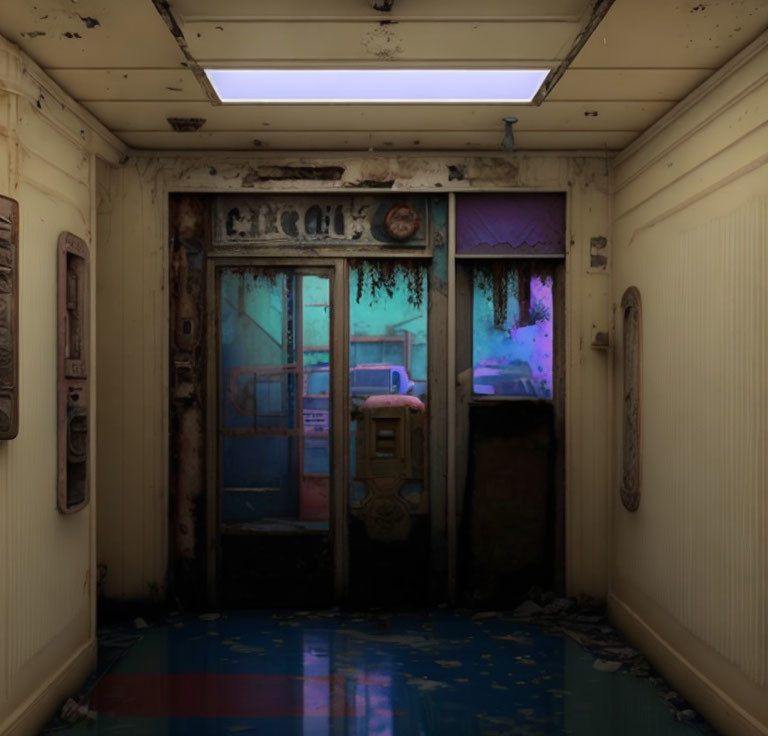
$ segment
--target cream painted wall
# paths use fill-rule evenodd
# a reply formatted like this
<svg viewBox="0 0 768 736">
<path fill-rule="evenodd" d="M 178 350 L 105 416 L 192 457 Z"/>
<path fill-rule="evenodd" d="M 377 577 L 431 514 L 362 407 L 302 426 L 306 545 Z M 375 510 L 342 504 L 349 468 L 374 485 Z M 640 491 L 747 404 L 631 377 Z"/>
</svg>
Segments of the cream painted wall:
<svg viewBox="0 0 768 736">
<path fill-rule="evenodd" d="M 296 157 L 218 153 L 168 156 L 132 155 L 125 164 L 113 170 L 100 195 L 98 237 L 100 246 L 97 272 L 99 421 L 99 562 L 107 567 L 104 592 L 113 598 L 144 599 L 163 595 L 168 562 L 167 421 L 168 301 L 167 287 L 168 193 L 180 191 L 223 192 L 349 190 L 369 181 L 394 181 L 393 189 L 437 192 L 506 189 L 566 190 L 569 194 L 569 249 L 567 261 L 566 534 L 567 586 L 570 593 L 604 597 L 607 589 L 610 514 L 609 495 L 609 353 L 590 348 L 595 331 L 608 331 L 609 269 L 590 269 L 590 239 L 608 235 L 608 161 L 603 155 L 576 157 L 524 153 L 494 157 L 389 156 L 372 154 L 356 157 L 333 155 Z M 310 166 L 322 163 L 345 167 L 339 182 L 267 181 L 275 166 Z M 449 165 L 465 171 L 462 181 L 449 176 Z"/>
<path fill-rule="evenodd" d="M 613 563 L 610 606 L 616 620 L 643 645 L 663 672 L 727 735 L 768 734 L 768 325 L 768 33 L 751 46 L 616 160 L 613 170 L 613 231 L 614 383 Z M 620 299 L 629 285 L 639 288 L 642 300 L 642 499 L 637 513 L 626 512 L 619 499 L 621 444 L 622 368 Z"/>
<path fill-rule="evenodd" d="M 85 114 L 79 115 L 62 92 L 12 46 L 0 38 L 0 193 L 18 200 L 20 206 L 19 289 L 20 426 L 17 439 L 0 443 L 0 690 L 0 733 L 34 733 L 58 704 L 78 687 L 95 661 L 95 499 L 92 474 L 92 501 L 86 509 L 68 517 L 57 512 L 57 325 L 56 321 L 57 241 L 60 231 L 69 230 L 89 243 L 94 264 L 94 176 L 96 152 L 116 159 L 119 143 Z M 95 406 L 96 386 L 92 384 L 91 406 Z"/>
</svg>

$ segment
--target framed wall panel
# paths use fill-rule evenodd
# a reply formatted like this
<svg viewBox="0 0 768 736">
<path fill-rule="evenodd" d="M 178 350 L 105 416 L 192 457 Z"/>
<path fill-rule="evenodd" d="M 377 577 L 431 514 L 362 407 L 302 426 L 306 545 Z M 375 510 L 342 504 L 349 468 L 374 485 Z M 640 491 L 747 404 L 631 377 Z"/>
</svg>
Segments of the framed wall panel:
<svg viewBox="0 0 768 736">
<path fill-rule="evenodd" d="M 622 431 L 623 450 L 622 455 L 622 479 L 620 491 L 622 503 L 628 511 L 636 511 L 640 504 L 641 490 L 641 459 L 640 455 L 641 435 L 641 412 L 640 408 L 641 374 L 641 356 L 642 322 L 640 293 L 636 287 L 632 286 L 625 291 L 621 303 L 623 319 L 623 408 Z"/>
<path fill-rule="evenodd" d="M 84 241 L 71 233 L 64 232 L 59 236 L 58 253 L 58 508 L 61 513 L 71 514 L 83 508 L 89 503 L 89 443 L 91 419 L 90 412 L 89 359 L 89 251 Z"/>
<path fill-rule="evenodd" d="M 18 433 L 19 418 L 18 413 L 18 351 L 19 345 L 18 324 L 18 237 L 19 205 L 15 200 L 0 196 L 0 440 L 14 439 Z"/>
</svg>

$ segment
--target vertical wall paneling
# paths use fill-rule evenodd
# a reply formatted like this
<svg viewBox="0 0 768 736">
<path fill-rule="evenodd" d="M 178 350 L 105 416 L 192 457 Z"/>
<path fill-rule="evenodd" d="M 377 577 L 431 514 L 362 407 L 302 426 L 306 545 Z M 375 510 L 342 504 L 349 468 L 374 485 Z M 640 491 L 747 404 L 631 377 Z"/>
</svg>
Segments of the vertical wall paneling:
<svg viewBox="0 0 768 736">
<path fill-rule="evenodd" d="M 99 350 L 99 424 L 100 472 L 99 563 L 105 571 L 104 593 L 114 598 L 153 599 L 164 595 L 168 537 L 166 408 L 168 381 L 164 371 L 167 364 L 167 312 L 165 283 L 168 275 L 162 258 L 167 254 L 167 196 L 158 187 L 154 168 L 129 166 L 108 170 L 110 198 L 102 200 L 103 209 L 99 214 L 99 240 L 104 246 L 97 273 L 97 299 Z"/>
<path fill-rule="evenodd" d="M 630 515 L 614 495 L 612 601 L 620 619 L 642 622 L 636 633 L 652 628 L 686 665 L 676 686 L 684 692 L 710 692 L 695 704 L 727 733 L 765 733 L 768 726 L 768 453 L 768 328 L 768 160 L 766 156 L 768 103 L 767 49 L 732 66 L 711 89 L 619 158 L 614 171 L 614 296 L 634 283 L 643 295 L 641 478 L 643 503 Z M 615 402 L 614 427 L 621 427 L 622 356 L 617 353 L 613 377 Z M 614 457 L 621 457 L 620 432 L 614 432 Z M 614 488 L 620 481 L 620 463 L 614 462 Z M 656 665 L 670 665 L 664 654 Z"/>
<path fill-rule="evenodd" d="M 56 361 L 57 355 L 56 295 L 57 241 L 60 231 L 69 230 L 93 247 L 93 151 L 89 148 L 92 130 L 78 115 L 76 105 L 15 48 L 0 39 L 0 88 L 14 91 L 0 93 L 0 193 L 15 198 L 20 205 L 19 314 L 20 432 L 12 442 L 0 442 L 0 646 L 0 733 L 23 720 L 28 731 L 42 725 L 65 692 L 77 691 L 84 671 L 95 661 L 94 622 L 95 587 L 92 563 L 95 529 L 92 506 L 73 516 L 60 515 L 56 509 L 57 441 Z M 101 143 L 112 140 L 115 154 L 121 145 L 101 128 Z M 95 353 L 93 343 L 88 357 L 92 364 Z"/>
<path fill-rule="evenodd" d="M 608 533 L 597 533 L 609 529 L 610 509 L 608 490 L 610 479 L 608 422 L 610 397 L 608 352 L 591 348 L 596 333 L 608 331 L 611 247 L 609 243 L 601 250 L 607 259 L 606 268 L 592 269 L 591 240 L 608 237 L 607 171 L 605 161 L 594 159 L 585 162 L 574 160 L 569 167 L 569 246 L 566 259 L 565 412 L 565 533 L 566 589 L 569 593 L 602 596 L 608 573 Z"/>
</svg>

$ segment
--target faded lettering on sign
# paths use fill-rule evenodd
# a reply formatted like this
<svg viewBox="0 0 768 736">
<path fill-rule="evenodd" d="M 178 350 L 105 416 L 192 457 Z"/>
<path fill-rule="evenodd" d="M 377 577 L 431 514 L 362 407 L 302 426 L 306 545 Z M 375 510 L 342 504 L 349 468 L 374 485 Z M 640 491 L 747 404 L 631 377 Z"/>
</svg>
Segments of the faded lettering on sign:
<svg viewBox="0 0 768 736">
<path fill-rule="evenodd" d="M 411 247 L 427 247 L 427 211 L 425 198 L 416 196 L 387 197 L 375 196 L 328 195 L 312 197 L 289 195 L 281 196 L 223 196 L 216 199 L 214 229 L 214 245 L 219 246 L 274 244 L 287 242 L 297 245 L 399 245 Z M 400 211 L 407 207 L 413 214 L 413 221 L 418 225 L 407 238 L 394 238 L 387 228 L 387 216 L 394 211 Z"/>
</svg>

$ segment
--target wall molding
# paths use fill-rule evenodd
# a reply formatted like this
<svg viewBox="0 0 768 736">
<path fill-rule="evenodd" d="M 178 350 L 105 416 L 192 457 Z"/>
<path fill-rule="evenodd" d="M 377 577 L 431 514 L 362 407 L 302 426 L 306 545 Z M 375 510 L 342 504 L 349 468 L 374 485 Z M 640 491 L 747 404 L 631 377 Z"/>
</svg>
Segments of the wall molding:
<svg viewBox="0 0 768 736">
<path fill-rule="evenodd" d="M 658 137 L 671 125 L 708 96 L 718 87 L 748 64 L 760 53 L 768 47 L 768 30 L 766 30 L 729 61 L 697 87 L 692 92 L 633 141 L 614 158 L 614 166 L 619 166 L 637 153 L 641 152 L 651 141 Z M 702 126 L 718 115 L 723 109 L 734 102 L 731 98 L 727 104 L 721 107 L 704 121 Z M 700 126 L 688 132 L 682 139 L 695 133 Z M 670 148 L 680 144 L 678 138 Z M 629 181 L 641 172 L 638 171 Z M 628 182 L 622 182 L 622 187 Z"/>
<path fill-rule="evenodd" d="M 79 648 L 58 671 L 45 682 L 0 725 L 0 736 L 31 736 L 37 734 L 66 698 L 72 695 L 94 669 L 96 661 L 97 644 L 95 637 Z"/>
<path fill-rule="evenodd" d="M 650 623 L 614 593 L 609 593 L 607 600 L 609 618 L 647 657 L 658 671 L 718 729 L 726 736 L 768 736 L 768 723 L 762 723 L 713 682 L 667 639 L 656 632 Z"/>
<path fill-rule="evenodd" d="M 75 142 L 115 165 L 124 157 L 128 150 L 124 143 L 62 88 L 30 57 L 14 44 L 0 35 L 0 91 L 25 99 L 53 126 Z M 77 130 L 66 124 L 64 118 L 68 115 L 75 119 Z M 42 93 L 47 103 L 38 108 L 37 103 Z"/>
<path fill-rule="evenodd" d="M 638 236 L 682 211 L 686 210 L 708 196 L 762 167 L 768 164 L 768 153 L 700 190 L 693 195 L 665 210 L 653 218 L 632 230 L 632 235 L 627 243 L 627 247 L 632 246 Z M 638 205 L 615 219 L 615 223 L 641 206 Z M 665 191 L 666 187 L 657 193 Z"/>
<path fill-rule="evenodd" d="M 687 209 L 701 200 L 735 181 L 768 164 L 768 154 L 765 154 L 713 181 L 689 196 L 664 210 L 634 230 L 631 238 L 627 245 L 630 247 L 638 234 L 660 223 L 681 211 Z M 743 143 L 745 139 L 768 128 L 768 120 L 758 127 L 720 151 L 695 166 L 684 174 L 654 191 L 652 195 L 625 210 L 620 214 L 614 216 L 614 224 L 619 222 L 641 210 L 649 202 L 655 198 L 664 198 L 664 192 L 678 186 L 688 177 L 703 170 L 706 166 L 711 164 L 717 157 Z"/>
</svg>

